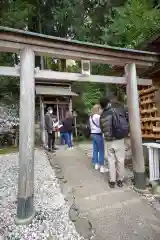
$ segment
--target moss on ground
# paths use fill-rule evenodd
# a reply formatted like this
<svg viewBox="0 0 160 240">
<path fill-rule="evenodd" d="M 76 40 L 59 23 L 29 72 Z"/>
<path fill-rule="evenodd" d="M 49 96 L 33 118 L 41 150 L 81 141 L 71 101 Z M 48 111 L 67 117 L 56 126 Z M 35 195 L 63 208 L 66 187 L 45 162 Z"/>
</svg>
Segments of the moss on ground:
<svg viewBox="0 0 160 240">
<path fill-rule="evenodd" d="M 18 148 L 17 147 L 11 146 L 12 147 L 7 147 L 0 149 L 0 155 L 12 153 L 14 153 L 18 151 Z"/>
</svg>

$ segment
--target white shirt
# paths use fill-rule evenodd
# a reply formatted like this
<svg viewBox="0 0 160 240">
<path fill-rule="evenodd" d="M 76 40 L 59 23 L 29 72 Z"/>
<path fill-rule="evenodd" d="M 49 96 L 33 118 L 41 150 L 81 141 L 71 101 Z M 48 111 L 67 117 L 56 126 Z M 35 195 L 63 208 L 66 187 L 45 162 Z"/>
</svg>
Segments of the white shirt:
<svg viewBox="0 0 160 240">
<path fill-rule="evenodd" d="M 95 134 L 93 133 L 101 133 L 100 124 L 100 115 L 99 114 L 95 114 L 91 116 L 90 116 L 89 120 L 91 132 L 91 133 Z"/>
</svg>

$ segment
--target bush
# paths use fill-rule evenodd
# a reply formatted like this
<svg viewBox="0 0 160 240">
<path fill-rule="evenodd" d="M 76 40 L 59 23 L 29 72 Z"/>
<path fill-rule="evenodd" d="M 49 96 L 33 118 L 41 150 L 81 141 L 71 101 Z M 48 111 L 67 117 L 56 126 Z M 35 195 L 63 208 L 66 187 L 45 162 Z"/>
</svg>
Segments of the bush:
<svg viewBox="0 0 160 240">
<path fill-rule="evenodd" d="M 0 147 L 9 146 L 15 144 L 15 140 L 18 138 L 19 126 L 19 119 L 16 113 L 17 113 L 16 107 L 12 105 L 13 106 L 6 106 L 2 105 L 0 108 Z"/>
</svg>

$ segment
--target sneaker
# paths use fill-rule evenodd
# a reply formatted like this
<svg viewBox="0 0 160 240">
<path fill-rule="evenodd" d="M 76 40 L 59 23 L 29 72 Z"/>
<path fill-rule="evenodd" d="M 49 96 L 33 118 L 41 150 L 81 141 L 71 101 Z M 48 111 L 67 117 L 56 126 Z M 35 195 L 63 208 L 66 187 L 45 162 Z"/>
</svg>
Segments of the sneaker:
<svg viewBox="0 0 160 240">
<path fill-rule="evenodd" d="M 48 148 L 48 152 L 56 153 L 55 152 L 55 150 L 49 149 Z"/>
<path fill-rule="evenodd" d="M 109 168 L 107 168 L 103 166 L 100 167 L 100 172 L 103 173 L 110 171 L 107 169 Z"/>
<path fill-rule="evenodd" d="M 95 164 L 95 170 L 99 170 L 100 166 L 97 164 Z"/>
<path fill-rule="evenodd" d="M 109 182 L 110 189 L 111 188 L 115 188 L 115 182 Z"/>
<path fill-rule="evenodd" d="M 72 147 L 68 147 L 68 150 L 72 150 L 74 148 Z"/>
<path fill-rule="evenodd" d="M 53 148 L 51 149 L 55 151 L 59 149 L 57 147 L 53 147 Z"/>
<path fill-rule="evenodd" d="M 118 182 L 117 180 L 117 186 L 119 187 L 123 187 L 123 183 L 120 179 Z"/>
</svg>

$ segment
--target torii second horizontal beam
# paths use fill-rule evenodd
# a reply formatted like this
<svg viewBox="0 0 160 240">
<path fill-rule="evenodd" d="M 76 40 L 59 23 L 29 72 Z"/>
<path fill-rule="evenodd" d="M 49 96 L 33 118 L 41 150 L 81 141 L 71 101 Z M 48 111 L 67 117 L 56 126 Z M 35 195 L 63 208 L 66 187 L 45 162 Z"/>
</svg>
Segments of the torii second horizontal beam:
<svg viewBox="0 0 160 240">
<path fill-rule="evenodd" d="M 86 76 L 82 74 L 78 73 L 61 72 L 48 70 L 43 70 L 35 69 L 35 77 L 36 81 L 44 83 L 48 83 L 49 82 L 52 84 L 56 82 L 56 81 L 63 82 L 92 82 L 103 83 L 122 84 L 126 84 L 126 77 L 105 76 L 98 75 L 94 75 Z M 19 77 L 20 75 L 18 66 L 14 67 L 7 67 L 1 66 L 0 69 L 0 76 L 6 76 L 15 77 Z M 148 86 L 152 84 L 152 80 L 150 79 L 145 79 L 137 78 L 137 84 L 140 85 L 144 86 Z"/>
</svg>

